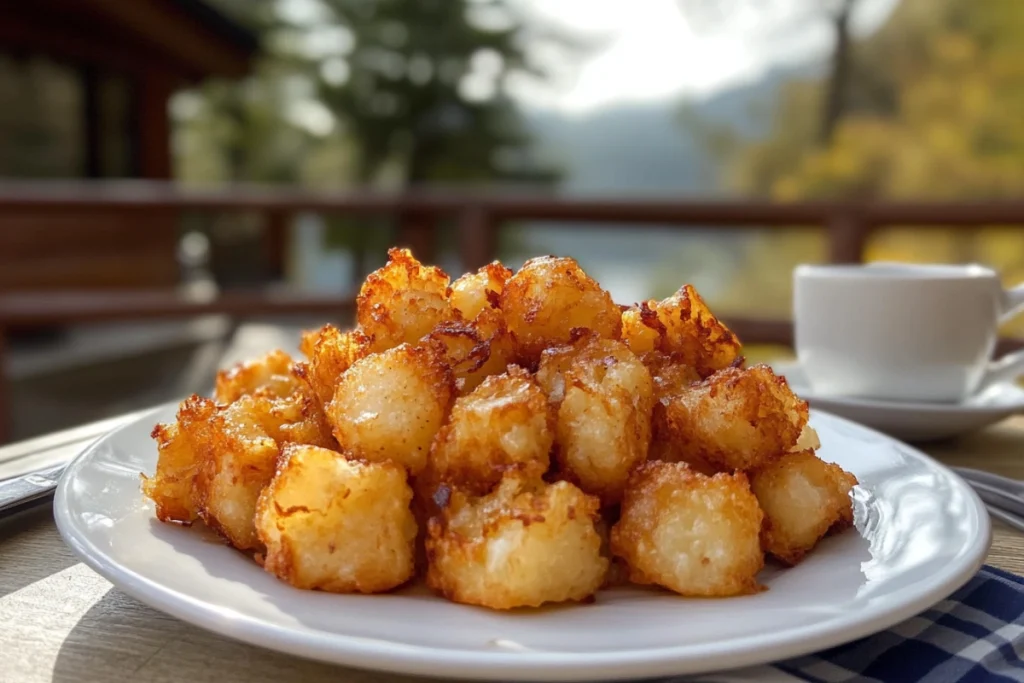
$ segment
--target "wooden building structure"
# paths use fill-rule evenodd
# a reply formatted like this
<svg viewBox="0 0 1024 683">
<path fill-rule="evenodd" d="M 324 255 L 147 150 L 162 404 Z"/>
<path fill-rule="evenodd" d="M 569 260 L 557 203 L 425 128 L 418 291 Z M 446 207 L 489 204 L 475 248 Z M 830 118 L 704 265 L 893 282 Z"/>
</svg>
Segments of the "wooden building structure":
<svg viewBox="0 0 1024 683">
<path fill-rule="evenodd" d="M 64 161 L 52 168 L 3 167 L 3 148 L 11 150 L 31 137 L 23 129 L 0 126 L 0 176 L 23 178 L 95 179 L 132 178 L 167 180 L 174 176 L 169 101 L 175 91 L 208 78 L 239 79 L 248 73 L 258 47 L 256 36 L 202 0 L 0 0 L 0 79 L 21 80 L 29 96 L 52 84 L 40 83 L 39 72 L 52 75 L 67 94 L 55 105 L 38 104 L 21 117 L 60 116 L 60 130 L 72 131 L 59 144 Z M 170 212 L 147 215 L 144 222 L 118 212 L 76 212 L 57 207 L 29 213 L 7 210 L 0 213 L 0 291 L 125 288 L 168 286 L 177 281 L 176 231 L 168 228 L 179 216 Z"/>
</svg>

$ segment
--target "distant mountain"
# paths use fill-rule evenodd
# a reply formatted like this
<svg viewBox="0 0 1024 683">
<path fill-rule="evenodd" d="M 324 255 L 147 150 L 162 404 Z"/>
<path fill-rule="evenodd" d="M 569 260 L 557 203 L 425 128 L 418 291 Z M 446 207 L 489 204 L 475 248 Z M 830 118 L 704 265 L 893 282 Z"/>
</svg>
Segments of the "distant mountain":
<svg viewBox="0 0 1024 683">
<path fill-rule="evenodd" d="M 566 172 L 560 189 L 568 194 L 664 194 L 678 191 L 699 189 L 701 183 L 700 150 L 681 130 L 675 106 L 669 102 L 645 105 L 625 105 L 601 111 L 582 117 L 572 117 L 548 113 L 535 114 L 529 118 L 535 134 L 541 141 L 546 157 Z"/>
<path fill-rule="evenodd" d="M 681 105 L 676 101 L 616 106 L 584 116 L 569 116 L 548 112 L 526 112 L 526 117 L 547 159 L 561 166 L 566 171 L 558 193 L 573 196 L 682 198 L 721 195 L 714 160 L 707 158 L 699 142 L 691 138 L 681 122 Z M 666 294 L 664 283 L 674 290 L 680 272 L 713 300 L 741 265 L 745 233 L 702 226 L 682 233 L 653 226 L 622 226 L 625 230 L 599 230 L 595 224 L 533 221 L 511 228 L 510 252 L 504 256 L 514 267 L 525 257 L 544 253 L 573 255 L 621 302 L 630 303 L 649 296 Z M 761 79 L 689 105 L 701 118 L 729 125 L 746 137 L 755 137 L 768 129 L 771 105 L 783 82 L 814 73 L 808 67 L 772 70 Z"/>
<path fill-rule="evenodd" d="M 714 160 L 706 158 L 700 144 L 689 137 L 681 121 L 682 104 L 677 101 L 662 101 L 644 104 L 628 104 L 605 109 L 583 116 L 572 116 L 549 112 L 527 111 L 527 123 L 539 139 L 546 158 L 561 166 L 567 175 L 560 188 L 565 194 L 649 195 L 704 194 L 716 192 Z M 730 126 L 743 136 L 754 137 L 765 132 L 770 121 L 771 105 L 782 84 L 792 79 L 814 75 L 814 68 L 804 66 L 773 69 L 756 81 L 733 88 L 701 101 L 689 103 L 689 107 L 701 118 Z"/>
</svg>

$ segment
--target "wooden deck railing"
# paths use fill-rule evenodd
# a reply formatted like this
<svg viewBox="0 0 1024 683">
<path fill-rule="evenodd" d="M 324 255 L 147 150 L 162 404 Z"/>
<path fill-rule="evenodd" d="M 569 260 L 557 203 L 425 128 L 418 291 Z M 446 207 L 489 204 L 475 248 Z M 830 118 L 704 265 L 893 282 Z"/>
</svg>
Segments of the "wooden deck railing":
<svg viewBox="0 0 1024 683">
<path fill-rule="evenodd" d="M 48 216 L 116 212 L 121 219 L 138 218 L 139 230 L 153 229 L 150 218 L 192 212 L 258 212 L 266 216 L 270 243 L 280 248 L 291 218 L 301 212 L 397 218 L 397 243 L 411 247 L 425 261 L 434 257 L 438 223 L 455 221 L 462 268 L 473 269 L 496 258 L 498 229 L 515 220 L 551 220 L 605 225 L 644 224 L 679 230 L 698 228 L 739 229 L 754 227 L 797 227 L 825 231 L 832 263 L 860 263 L 871 231 L 884 226 L 949 226 L 968 230 L 987 225 L 1024 225 L 1024 202 L 933 204 L 794 203 L 584 199 L 442 192 L 396 194 L 361 193 L 318 193 L 249 186 L 214 192 L 182 190 L 168 184 L 133 183 L 0 183 L 0 230 L 5 230 L 4 216 L 32 214 L 35 225 L 45 226 Z M 27 325 L 82 323 L 133 319 L 182 317 L 218 313 L 239 318 L 300 313 L 333 316 L 352 310 L 352 297 L 322 297 L 241 293 L 226 293 L 209 302 L 190 301 L 171 291 L 86 293 L 78 292 L 0 293 L 0 363 L 3 359 L 5 329 Z M 746 343 L 792 345 L 792 326 L 787 320 L 725 319 Z M 0 374 L 0 444 L 9 435 L 7 392 Z M 1003 349 L 1021 346 L 1017 340 L 1005 340 Z"/>
</svg>

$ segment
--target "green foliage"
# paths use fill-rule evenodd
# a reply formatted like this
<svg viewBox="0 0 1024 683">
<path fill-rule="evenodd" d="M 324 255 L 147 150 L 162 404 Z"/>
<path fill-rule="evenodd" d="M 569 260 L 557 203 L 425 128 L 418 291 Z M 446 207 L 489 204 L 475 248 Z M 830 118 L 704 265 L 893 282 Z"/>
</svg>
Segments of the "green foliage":
<svg viewBox="0 0 1024 683">
<path fill-rule="evenodd" d="M 855 46 L 856 76 L 852 86 L 854 108 L 840 123 L 832 143 L 822 148 L 806 128 L 821 100 L 821 83 L 795 83 L 781 94 L 771 134 L 764 140 L 751 141 L 731 159 L 730 179 L 737 190 L 781 199 L 845 197 L 876 198 L 986 198 L 1018 195 L 1024 187 L 1024 166 L 1018 162 L 1024 155 L 1024 41 L 1024 6 L 1011 0 L 904 0 L 881 31 Z"/>
<path fill-rule="evenodd" d="M 569 39 L 526 21 L 502 0 L 318 0 L 305 4 L 316 11 L 298 16 L 289 2 L 232 2 L 224 7 L 259 33 L 264 50 L 254 74 L 240 83 L 210 83 L 178 98 L 179 175 L 187 181 L 269 181 L 338 187 L 338 183 L 397 185 L 502 179 L 547 183 L 558 179 L 554 169 L 538 166 L 517 107 L 504 92 L 507 80 L 527 74 L 542 78 L 544 73 L 528 60 L 526 46 L 546 42 L 576 48 Z"/>
<path fill-rule="evenodd" d="M 761 139 L 734 142 L 720 157 L 723 180 L 735 191 L 784 201 L 820 198 L 973 200 L 1019 197 L 1024 190 L 1024 4 L 1016 0 L 903 0 L 878 33 L 855 44 L 848 110 L 828 145 L 822 146 L 814 135 L 825 88 L 821 81 L 793 82 L 781 91 L 769 135 Z M 869 244 L 866 259 L 944 262 L 983 261 L 1001 269 L 1008 282 L 1024 281 L 1024 229 L 994 227 L 969 235 L 957 229 L 937 228 L 926 231 L 896 227 L 879 232 Z M 758 271 L 766 264 L 790 263 L 794 249 L 809 261 L 824 258 L 824 252 L 800 241 L 812 238 L 796 235 L 787 241 L 768 240 L 751 253 L 748 267 Z M 782 302 L 757 304 L 772 311 Z M 759 287 L 759 301 L 772 287 Z M 777 269 L 788 278 L 789 269 Z"/>
<path fill-rule="evenodd" d="M 237 181 L 291 183 L 306 180 L 310 169 L 323 164 L 323 158 L 316 151 L 331 148 L 337 158 L 343 158 L 344 142 L 338 136 L 316 135 L 296 123 L 292 114 L 297 93 L 310 92 L 308 65 L 292 60 L 273 45 L 283 29 L 272 2 L 226 2 L 221 0 L 220 5 L 259 36 L 263 47 L 250 75 L 238 81 L 209 80 L 195 90 L 178 93 L 171 108 L 176 121 L 175 142 L 178 178 L 191 183 L 216 183 Z"/>
<path fill-rule="evenodd" d="M 337 22 L 350 32 L 352 46 L 345 56 L 346 78 L 321 78 L 320 91 L 324 102 L 341 118 L 357 149 L 361 179 L 368 180 L 378 177 L 386 167 L 397 168 L 401 184 L 415 184 L 427 181 L 459 181 L 517 177 L 552 180 L 552 173 L 523 162 L 516 164 L 516 153 L 532 143 L 514 104 L 504 93 L 504 85 L 511 74 L 524 71 L 537 73 L 524 51 L 525 26 L 505 1 L 496 0 L 486 3 L 440 0 L 325 0 Z M 487 9 L 488 22 L 473 21 L 471 11 Z"/>
</svg>

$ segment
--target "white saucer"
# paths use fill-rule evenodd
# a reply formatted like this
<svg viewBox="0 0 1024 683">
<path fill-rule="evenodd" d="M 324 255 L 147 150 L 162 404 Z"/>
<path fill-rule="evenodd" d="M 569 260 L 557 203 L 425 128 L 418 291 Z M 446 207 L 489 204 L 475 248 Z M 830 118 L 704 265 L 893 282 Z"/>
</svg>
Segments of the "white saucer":
<svg viewBox="0 0 1024 683">
<path fill-rule="evenodd" d="M 844 417 L 906 441 L 928 441 L 948 438 L 972 432 L 1000 421 L 1011 415 L 1024 412 L 1024 389 L 1012 383 L 998 384 L 962 403 L 952 404 L 890 401 L 838 396 L 816 396 L 798 361 L 772 363 L 775 372 L 785 376 L 794 392 L 815 408 Z"/>
<path fill-rule="evenodd" d="M 360 668 L 434 677 L 526 681 L 588 681 L 638 679 L 747 666 L 797 656 L 845 643 L 897 624 L 948 596 L 973 576 L 986 557 L 990 539 L 989 518 L 979 498 L 958 475 L 909 446 L 838 417 L 812 411 L 810 420 L 821 440 L 820 456 L 854 473 L 860 482 L 854 491 L 855 528 L 826 539 L 801 564 L 788 570 L 769 564 L 758 578 L 769 590 L 752 595 L 725 599 L 686 599 L 664 592 L 625 587 L 600 592 L 594 603 L 497 613 L 447 602 L 416 583 L 386 595 L 339 595 L 297 590 L 275 579 L 250 559 L 196 530 L 157 523 L 151 503 L 141 496 L 139 472 L 152 472 L 158 455 L 150 434 L 154 422 L 174 419 L 174 404 L 103 437 L 74 461 L 60 482 L 54 502 L 55 519 L 66 542 L 86 563 L 126 593 L 169 614 L 222 635 L 283 652 Z"/>
</svg>

